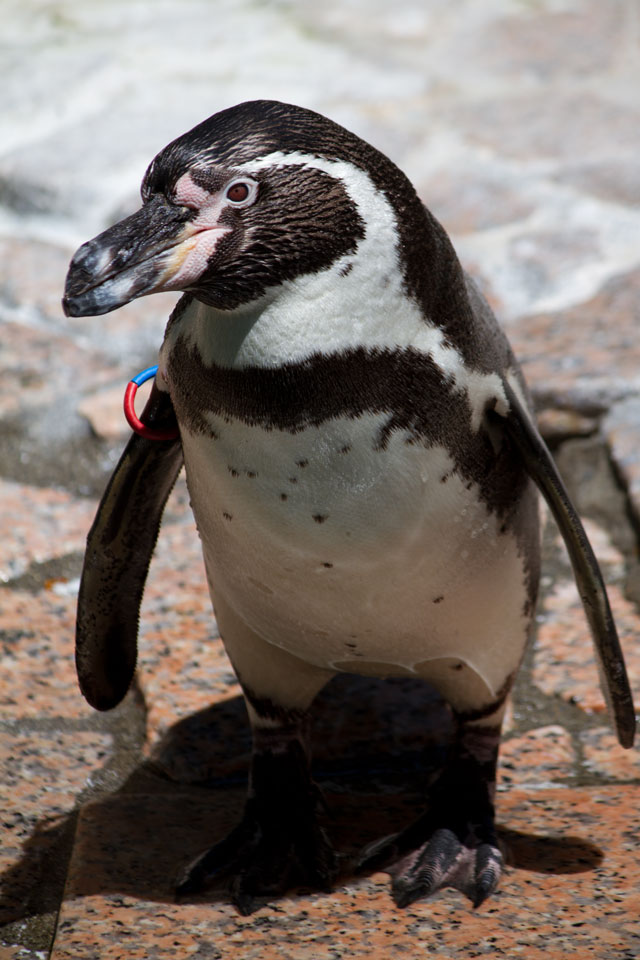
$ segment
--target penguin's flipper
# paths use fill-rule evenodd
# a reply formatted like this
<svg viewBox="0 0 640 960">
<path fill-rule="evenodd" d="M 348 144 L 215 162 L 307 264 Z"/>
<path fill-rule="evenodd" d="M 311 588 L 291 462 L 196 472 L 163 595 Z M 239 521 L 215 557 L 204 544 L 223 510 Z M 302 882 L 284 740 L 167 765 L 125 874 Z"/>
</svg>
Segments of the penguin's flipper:
<svg viewBox="0 0 640 960">
<path fill-rule="evenodd" d="M 503 384 L 510 409 L 504 418 L 498 411 L 492 411 L 490 417 L 501 422 L 508 436 L 520 455 L 525 468 L 547 501 L 568 550 L 578 589 L 592 633 L 599 666 L 601 685 L 620 744 L 627 749 L 633 745 L 635 731 L 635 711 L 623 656 L 600 568 L 581 521 L 573 505 L 549 451 L 512 387 L 504 379 Z"/>
<path fill-rule="evenodd" d="M 139 610 L 149 565 L 157 537 L 164 506 L 182 465 L 182 450 L 179 438 L 168 440 L 150 440 L 133 433 L 105 490 L 88 538 L 78 599 L 76 634 L 76 667 L 81 690 L 88 702 L 98 710 L 108 710 L 117 705 L 128 690 L 136 665 Z M 169 394 L 159 391 L 154 385 L 142 417 L 144 424 L 163 430 L 177 425 Z"/>
</svg>

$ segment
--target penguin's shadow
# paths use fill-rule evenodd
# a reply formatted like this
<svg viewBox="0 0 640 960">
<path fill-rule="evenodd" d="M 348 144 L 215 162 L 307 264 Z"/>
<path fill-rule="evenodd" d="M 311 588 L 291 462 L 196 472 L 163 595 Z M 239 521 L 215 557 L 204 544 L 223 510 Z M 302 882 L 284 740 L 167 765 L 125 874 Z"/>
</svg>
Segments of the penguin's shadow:
<svg viewBox="0 0 640 960">
<path fill-rule="evenodd" d="M 66 879 L 65 897 L 118 893 L 149 901 L 173 902 L 176 880 L 187 864 L 206 848 L 224 837 L 239 819 L 243 809 L 250 752 L 250 736 L 244 702 L 238 696 L 193 714 L 173 725 L 155 747 L 151 759 L 139 764 L 117 791 L 81 806 L 80 811 L 54 822 L 41 820 L 24 846 L 21 859 L 1 877 L 0 920 L 2 924 L 57 908 Z M 341 882 L 353 877 L 355 860 L 361 848 L 407 826 L 422 813 L 427 787 L 445 763 L 453 729 L 446 706 L 424 684 L 414 680 L 380 681 L 345 675 L 333 681 L 315 702 L 313 735 L 314 774 L 328 805 L 322 821 L 341 857 Z M 500 828 L 511 865 L 538 873 L 571 874 L 594 869 L 604 857 L 600 848 L 579 837 L 552 838 Z M 199 902 L 228 899 L 223 886 L 193 898 Z"/>
</svg>

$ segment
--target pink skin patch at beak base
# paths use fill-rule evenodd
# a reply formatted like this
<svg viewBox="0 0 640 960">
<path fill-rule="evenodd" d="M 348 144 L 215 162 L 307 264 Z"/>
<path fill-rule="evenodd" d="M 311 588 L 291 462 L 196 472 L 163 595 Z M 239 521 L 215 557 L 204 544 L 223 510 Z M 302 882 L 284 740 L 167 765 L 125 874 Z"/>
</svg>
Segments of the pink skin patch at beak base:
<svg viewBox="0 0 640 960">
<path fill-rule="evenodd" d="M 160 285 L 165 290 L 180 289 L 195 281 L 202 275 L 222 236 L 231 231 L 231 227 L 219 226 L 219 218 L 225 203 L 219 193 L 213 194 L 194 183 L 188 172 L 177 181 L 174 192 L 174 203 L 198 210 L 198 216 L 186 225 L 183 232 L 184 239 L 175 246 L 167 263 Z"/>
<path fill-rule="evenodd" d="M 165 290 L 182 289 L 198 279 L 206 269 L 209 260 L 214 253 L 217 245 L 222 236 L 231 230 L 227 227 L 209 228 L 203 227 L 199 232 L 189 237 L 173 249 L 165 270 L 159 282 L 160 287 Z"/>
<path fill-rule="evenodd" d="M 213 194 L 196 184 L 189 173 L 184 173 L 176 183 L 174 189 L 174 202 L 179 205 L 190 207 L 199 210 L 218 199 L 218 194 Z"/>
</svg>

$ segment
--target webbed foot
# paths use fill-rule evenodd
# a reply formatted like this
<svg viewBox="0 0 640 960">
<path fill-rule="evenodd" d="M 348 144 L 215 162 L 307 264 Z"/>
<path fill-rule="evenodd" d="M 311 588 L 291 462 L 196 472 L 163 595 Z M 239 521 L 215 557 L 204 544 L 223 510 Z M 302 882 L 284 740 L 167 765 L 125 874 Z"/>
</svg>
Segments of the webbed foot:
<svg viewBox="0 0 640 960">
<path fill-rule="evenodd" d="M 253 757 L 251 776 L 251 794 L 246 804 L 243 819 L 226 838 L 198 857 L 186 870 L 176 890 L 179 898 L 198 893 L 231 877 L 230 892 L 233 903 L 241 914 L 247 915 L 257 908 L 256 899 L 281 894 L 294 887 L 301 886 L 324 890 L 330 890 L 337 873 L 337 857 L 316 816 L 319 795 L 309 776 L 303 748 L 299 741 L 292 740 L 281 753 L 261 752 Z"/>
<path fill-rule="evenodd" d="M 358 873 L 384 868 L 392 876 L 392 894 L 397 906 L 405 907 L 446 887 L 458 888 L 477 907 L 495 891 L 503 872 L 504 861 L 495 832 L 493 797 L 500 729 L 484 729 L 462 730 L 453 759 L 433 787 L 427 813 L 402 832 L 377 842 L 364 850 L 357 865 Z"/>
<path fill-rule="evenodd" d="M 395 903 L 400 907 L 405 907 L 420 899 L 424 899 L 447 887 L 456 888 L 466 895 L 476 908 L 494 892 L 502 875 L 504 862 L 493 830 L 480 836 L 472 824 L 457 826 L 435 826 L 431 818 L 427 815 L 403 833 L 388 839 L 365 851 L 359 865 L 360 872 L 386 868 L 392 877 L 392 893 Z"/>
</svg>

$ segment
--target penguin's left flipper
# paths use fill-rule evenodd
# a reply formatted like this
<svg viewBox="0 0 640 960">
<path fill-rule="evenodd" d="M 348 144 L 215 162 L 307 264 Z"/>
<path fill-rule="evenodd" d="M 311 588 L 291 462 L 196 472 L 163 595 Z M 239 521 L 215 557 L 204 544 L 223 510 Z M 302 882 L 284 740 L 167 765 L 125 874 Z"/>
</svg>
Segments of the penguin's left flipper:
<svg viewBox="0 0 640 960">
<path fill-rule="evenodd" d="M 149 565 L 157 537 L 164 506 L 183 463 L 180 439 L 154 440 L 133 434 L 126 447 L 105 491 L 88 537 L 78 599 L 76 630 L 76 665 L 79 683 L 85 697 L 95 709 L 107 710 L 117 705 L 126 693 L 134 673 L 137 655 L 137 636 L 140 606 Z M 160 431 L 178 426 L 169 396 L 154 386 L 141 418 L 144 424 Z"/>
<path fill-rule="evenodd" d="M 623 656 L 600 569 L 580 519 L 575 510 L 549 451 L 510 384 L 505 380 L 503 384 L 509 407 L 504 416 L 497 409 L 489 412 L 489 420 L 502 427 L 518 452 L 526 470 L 541 492 L 550 508 L 568 550 L 579 592 L 591 630 L 598 662 L 601 685 L 620 744 L 627 749 L 633 745 L 636 725 L 634 705 Z"/>
</svg>

